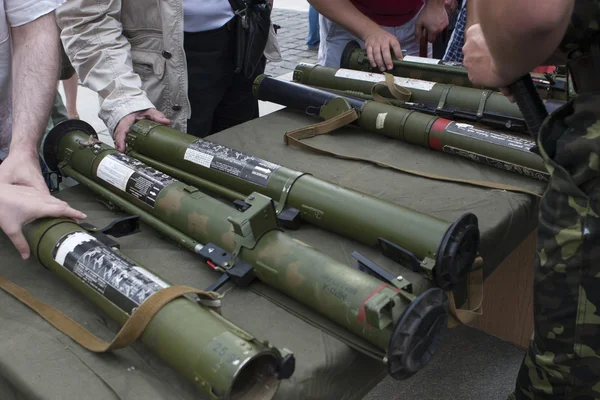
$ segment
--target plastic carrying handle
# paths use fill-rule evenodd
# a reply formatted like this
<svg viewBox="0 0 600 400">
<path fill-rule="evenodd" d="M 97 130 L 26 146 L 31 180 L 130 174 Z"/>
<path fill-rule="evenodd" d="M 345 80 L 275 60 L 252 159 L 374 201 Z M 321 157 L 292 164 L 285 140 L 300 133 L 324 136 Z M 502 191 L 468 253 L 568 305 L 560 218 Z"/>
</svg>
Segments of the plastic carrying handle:
<svg viewBox="0 0 600 400">
<path fill-rule="evenodd" d="M 509 89 L 514 97 L 517 104 L 525 120 L 526 125 L 530 133 L 534 139 L 537 138 L 540 128 L 548 113 L 544 104 L 537 91 L 530 75 L 531 74 L 526 74 L 510 85 L 509 84 Z"/>
</svg>

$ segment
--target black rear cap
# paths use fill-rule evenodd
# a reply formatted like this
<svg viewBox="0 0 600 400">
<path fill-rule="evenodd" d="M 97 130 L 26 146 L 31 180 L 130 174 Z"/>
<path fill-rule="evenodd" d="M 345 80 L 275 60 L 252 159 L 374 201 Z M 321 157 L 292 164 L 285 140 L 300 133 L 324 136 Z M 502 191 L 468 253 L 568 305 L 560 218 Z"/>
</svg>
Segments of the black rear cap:
<svg viewBox="0 0 600 400">
<path fill-rule="evenodd" d="M 76 119 L 70 119 L 61 122 L 51 129 L 45 137 L 42 147 L 43 158 L 51 171 L 57 171 L 59 161 L 57 155 L 58 145 L 61 139 L 70 132 L 76 131 L 82 131 L 96 138 L 97 138 L 96 132 L 91 125 L 84 121 Z"/>
<path fill-rule="evenodd" d="M 470 271 L 477 255 L 480 241 L 480 235 L 477 217 L 471 213 L 467 213 L 462 216 L 453 223 L 448 229 L 438 249 L 436 262 L 434 272 L 434 278 L 437 286 L 447 291 L 463 280 Z"/>
<path fill-rule="evenodd" d="M 448 312 L 449 308 L 448 297 L 442 289 L 432 288 L 423 293 L 415 299 L 404 313 L 394 328 L 388 347 L 387 362 L 389 375 L 398 380 L 404 380 L 417 373 L 429 363 L 438 349 L 448 328 Z"/>
</svg>

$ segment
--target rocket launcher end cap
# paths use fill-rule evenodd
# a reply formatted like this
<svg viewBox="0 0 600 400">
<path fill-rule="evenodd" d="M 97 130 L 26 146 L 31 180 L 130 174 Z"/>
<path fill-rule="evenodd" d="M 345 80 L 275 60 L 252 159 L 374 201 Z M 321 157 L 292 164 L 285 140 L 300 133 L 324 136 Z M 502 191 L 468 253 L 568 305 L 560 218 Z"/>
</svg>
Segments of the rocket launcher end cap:
<svg viewBox="0 0 600 400">
<path fill-rule="evenodd" d="M 340 68 L 344 68 L 346 69 L 350 68 L 350 62 L 352 54 L 356 49 L 361 49 L 360 45 L 357 41 L 353 40 L 349 42 L 348 43 L 343 50 L 342 55 L 340 61 Z"/>
<path fill-rule="evenodd" d="M 407 379 L 421 370 L 430 362 L 440 345 L 447 330 L 449 304 L 447 294 L 441 288 L 431 288 L 415 299 L 403 314 L 394 328 L 388 347 L 387 358 L 388 372 L 394 379 L 399 380 Z"/>
<path fill-rule="evenodd" d="M 98 137 L 95 130 L 91 125 L 84 121 L 75 119 L 70 119 L 61 122 L 54 126 L 46 136 L 42 145 L 43 158 L 51 171 L 57 171 L 59 162 L 57 156 L 58 145 L 61 139 L 68 134 L 74 131 L 81 131 L 96 138 Z"/>
<path fill-rule="evenodd" d="M 479 246 L 480 236 L 477 217 L 471 213 L 467 213 L 462 216 L 453 223 L 447 231 L 438 249 L 436 262 L 434 270 L 435 281 L 438 287 L 446 290 L 450 289 L 463 280 L 470 271 L 476 257 Z"/>
</svg>

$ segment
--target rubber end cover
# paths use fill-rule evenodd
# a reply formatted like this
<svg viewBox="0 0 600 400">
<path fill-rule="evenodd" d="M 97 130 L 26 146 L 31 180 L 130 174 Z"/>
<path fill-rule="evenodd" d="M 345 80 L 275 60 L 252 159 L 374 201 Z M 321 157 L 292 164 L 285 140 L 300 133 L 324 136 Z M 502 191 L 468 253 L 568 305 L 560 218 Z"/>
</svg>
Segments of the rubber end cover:
<svg viewBox="0 0 600 400">
<path fill-rule="evenodd" d="M 413 300 L 394 328 L 388 345 L 387 362 L 389 375 L 398 380 L 407 379 L 421 370 L 429 363 L 438 349 L 448 328 L 448 316 L 449 304 L 447 294 L 441 288 L 431 288 Z"/>
<path fill-rule="evenodd" d="M 57 171 L 59 162 L 57 157 L 58 145 L 61 139 L 70 132 L 76 131 L 82 131 L 89 135 L 90 135 L 97 139 L 97 133 L 91 125 L 84 121 L 76 119 L 70 119 L 61 122 L 52 128 L 45 138 L 42 147 L 43 158 L 51 171 Z"/>
<path fill-rule="evenodd" d="M 342 55 L 340 61 L 340 68 L 349 68 L 351 56 L 354 50 L 359 49 L 361 48 L 360 44 L 356 41 L 353 40 L 349 42 L 348 43 L 343 50 Z"/>
<path fill-rule="evenodd" d="M 434 278 L 437 286 L 447 291 L 463 280 L 470 271 L 477 255 L 480 239 L 480 234 L 477 217 L 471 213 L 467 213 L 462 216 L 453 223 L 448 229 L 438 249 L 437 254 L 436 265 L 434 271 Z"/>
</svg>

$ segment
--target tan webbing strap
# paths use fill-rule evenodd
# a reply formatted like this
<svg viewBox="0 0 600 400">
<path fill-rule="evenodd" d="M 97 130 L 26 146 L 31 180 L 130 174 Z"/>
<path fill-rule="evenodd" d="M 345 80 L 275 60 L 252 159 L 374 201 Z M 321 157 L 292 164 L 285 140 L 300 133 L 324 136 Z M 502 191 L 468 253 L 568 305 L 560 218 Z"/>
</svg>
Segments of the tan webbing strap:
<svg viewBox="0 0 600 400">
<path fill-rule="evenodd" d="M 296 147 L 306 149 L 310 151 L 331 154 L 327 151 L 319 149 L 305 143 L 301 142 L 302 139 L 311 138 L 319 135 L 326 134 L 341 127 L 349 124 L 358 119 L 358 115 L 354 109 L 350 109 L 330 119 L 298 129 L 286 132 L 284 136 L 284 143 L 289 146 L 292 142 Z"/>
<path fill-rule="evenodd" d="M 390 105 L 392 105 L 388 100 L 388 99 L 379 93 L 379 90 L 383 88 L 387 88 L 388 87 L 384 83 L 380 82 L 372 86 L 371 91 L 371 96 L 373 100 L 379 103 Z"/>
<path fill-rule="evenodd" d="M 394 77 L 391 73 L 384 72 L 385 79 L 385 83 L 388 89 L 394 98 L 399 100 L 406 101 L 410 100 L 412 94 L 409 89 L 398 85 L 395 82 Z"/>
<path fill-rule="evenodd" d="M 286 145 L 292 144 L 299 148 L 317 153 L 329 155 L 343 159 L 366 162 L 371 164 L 401 172 L 430 179 L 444 181 L 459 183 L 480 187 L 503 190 L 532 195 L 541 198 L 542 194 L 522 187 L 492 182 L 448 177 L 439 175 L 407 169 L 371 159 L 355 156 L 346 155 L 332 151 L 319 148 L 301 141 L 302 139 L 311 138 L 319 135 L 328 133 L 356 120 L 358 117 L 354 110 L 349 110 L 334 118 L 291 131 L 286 132 L 284 136 L 284 141 Z"/>
<path fill-rule="evenodd" d="M 371 95 L 374 101 L 386 104 L 390 104 L 386 99 L 386 98 L 379 93 L 378 90 L 384 87 L 388 89 L 392 96 L 396 99 L 403 101 L 409 101 L 412 95 L 410 90 L 395 83 L 394 76 L 384 71 L 385 81 L 376 83 L 371 89 Z"/>
<path fill-rule="evenodd" d="M 483 261 L 481 257 L 477 257 L 473 265 L 473 270 L 468 274 L 467 281 L 467 302 L 468 300 L 467 309 L 457 309 L 454 296 L 452 291 L 446 291 L 449 298 L 449 307 L 450 317 L 447 325 L 452 328 L 458 325 L 463 324 L 467 325 L 483 314 L 482 306 L 483 298 L 483 272 L 482 268 Z"/>
<path fill-rule="evenodd" d="M 142 303 L 133 313 L 114 338 L 111 343 L 105 342 L 97 337 L 55 308 L 36 298 L 24 289 L 0 275 L 0 287 L 17 299 L 29 307 L 57 329 L 85 348 L 93 352 L 100 353 L 127 347 L 135 341 L 143 332 L 152 319 L 161 308 L 173 300 L 185 294 L 195 294 L 213 300 L 221 296 L 215 292 L 206 292 L 186 286 L 170 286 L 155 293 Z"/>
</svg>

